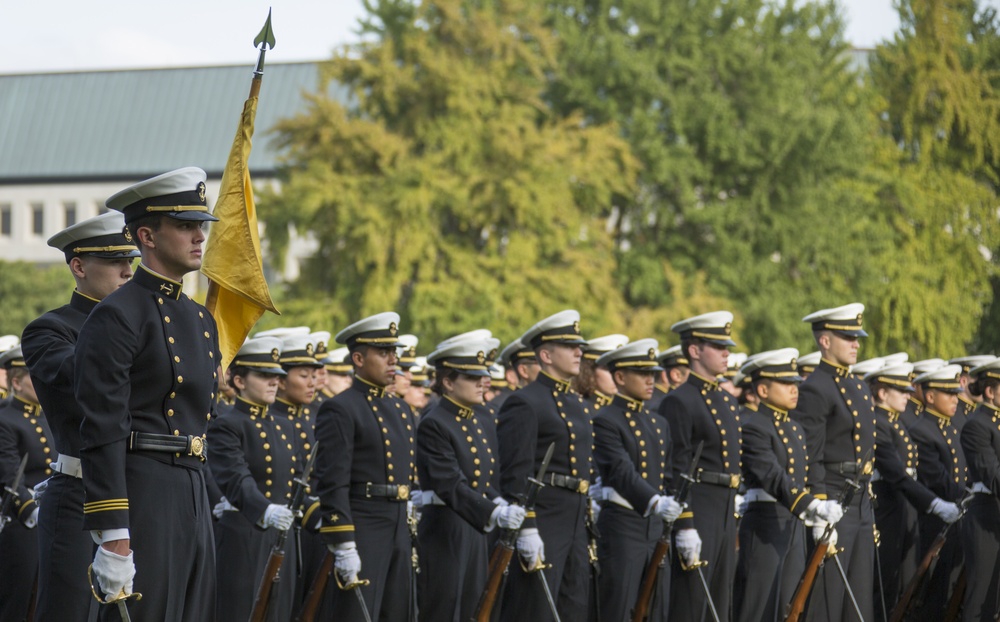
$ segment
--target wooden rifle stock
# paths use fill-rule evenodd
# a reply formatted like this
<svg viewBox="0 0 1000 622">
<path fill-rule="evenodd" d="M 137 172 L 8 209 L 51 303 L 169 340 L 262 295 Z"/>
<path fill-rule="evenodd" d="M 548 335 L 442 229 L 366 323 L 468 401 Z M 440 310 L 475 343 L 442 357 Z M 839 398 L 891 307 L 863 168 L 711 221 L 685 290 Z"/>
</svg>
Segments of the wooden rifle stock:
<svg viewBox="0 0 1000 622">
<path fill-rule="evenodd" d="M 649 615 L 649 609 L 656 587 L 656 581 L 660 567 L 669 553 L 671 544 L 670 539 L 674 523 L 664 521 L 663 528 L 663 533 L 656 546 L 645 571 L 636 604 L 633 609 L 632 622 L 647 622 Z M 691 487 L 694 483 L 698 463 L 703 450 L 704 441 L 700 441 L 694 451 L 692 461 L 687 472 L 681 474 L 681 483 L 676 495 L 675 500 L 683 506 L 686 502 Z"/>
<path fill-rule="evenodd" d="M 811 555 L 802 577 L 788 606 L 785 622 L 797 622 L 804 613 L 806 603 L 810 594 L 819 570 L 823 563 L 829 548 L 829 543 L 819 541 Z"/>
<path fill-rule="evenodd" d="M 327 551 L 321 563 L 320 568 L 311 585 L 303 605 L 295 622 L 313 622 L 320 606 L 331 571 L 332 573 L 334 562 L 334 556 L 332 552 Z"/>
<path fill-rule="evenodd" d="M 492 612 L 497 600 L 504 575 L 514 554 L 514 547 L 502 541 L 495 546 L 490 558 L 487 583 L 477 605 L 474 622 L 490 622 Z"/>
<path fill-rule="evenodd" d="M 636 605 L 633 611 L 632 622 L 647 622 L 649 614 L 649 609 L 655 590 L 659 567 L 663 564 L 670 550 L 670 531 L 665 525 L 664 533 L 658 541 L 643 577 Z"/>
<path fill-rule="evenodd" d="M 266 617 L 272 589 L 279 581 L 279 572 L 284 559 L 284 545 L 286 532 L 282 532 L 278 540 L 270 552 L 262 579 L 257 591 L 253 609 L 249 618 L 250 622 L 264 622 Z"/>
<path fill-rule="evenodd" d="M 917 596 L 921 592 L 933 561 L 938 557 L 946 541 L 948 525 L 946 525 L 933 542 L 913 577 L 909 583 L 902 597 L 893 609 L 890 615 L 890 622 L 901 622 L 915 601 Z"/>
</svg>

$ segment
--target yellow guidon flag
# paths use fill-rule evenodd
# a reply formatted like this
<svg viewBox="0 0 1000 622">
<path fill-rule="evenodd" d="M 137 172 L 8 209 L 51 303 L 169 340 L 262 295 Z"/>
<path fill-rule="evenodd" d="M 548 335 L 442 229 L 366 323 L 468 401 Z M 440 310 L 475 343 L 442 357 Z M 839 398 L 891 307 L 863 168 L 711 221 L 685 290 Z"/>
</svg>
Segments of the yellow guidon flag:
<svg viewBox="0 0 1000 622">
<path fill-rule="evenodd" d="M 239 125 L 221 181 L 221 186 L 214 212 L 219 221 L 212 225 L 206 247 L 201 272 L 210 280 L 206 306 L 217 322 L 223 370 L 227 368 L 255 324 L 265 311 L 280 314 L 274 306 L 264 274 L 256 211 L 248 164 L 266 48 L 274 46 L 269 14 L 267 22 L 255 41 L 261 48 L 249 96 L 244 105 Z"/>
</svg>

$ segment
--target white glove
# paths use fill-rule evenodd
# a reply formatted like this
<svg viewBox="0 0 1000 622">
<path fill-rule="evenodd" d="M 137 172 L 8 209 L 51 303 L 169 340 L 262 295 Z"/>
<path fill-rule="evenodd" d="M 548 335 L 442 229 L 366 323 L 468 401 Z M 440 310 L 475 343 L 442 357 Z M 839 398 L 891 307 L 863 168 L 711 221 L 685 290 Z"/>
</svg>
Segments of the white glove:
<svg viewBox="0 0 1000 622">
<path fill-rule="evenodd" d="M 603 500 L 603 487 L 601 478 L 599 475 L 588 489 L 588 495 L 591 500 L 595 502 L 599 502 Z"/>
<path fill-rule="evenodd" d="M 117 555 L 102 546 L 98 546 L 92 568 L 93 574 L 96 578 L 99 586 L 104 593 L 106 599 L 113 599 L 118 598 L 123 589 L 126 596 L 133 592 L 133 581 L 136 573 L 132 551 L 126 556 Z"/>
<path fill-rule="evenodd" d="M 411 508 L 419 509 L 423 508 L 423 491 L 419 490 L 411 490 L 408 508 L 408 513 Z"/>
<path fill-rule="evenodd" d="M 221 519 L 225 511 L 236 511 L 237 509 L 223 496 L 220 501 L 213 508 L 212 512 L 216 519 Z"/>
<path fill-rule="evenodd" d="M 356 582 L 361 569 L 361 560 L 357 550 L 355 542 L 348 542 L 329 546 L 328 547 L 334 555 L 334 566 L 336 571 L 344 583 L 348 584 Z"/>
<path fill-rule="evenodd" d="M 675 543 L 678 550 L 681 555 L 685 565 L 690 566 L 700 561 L 700 554 L 702 546 L 702 542 L 696 529 L 690 528 L 677 531 L 675 538 Z"/>
<path fill-rule="evenodd" d="M 29 529 L 34 528 L 37 524 L 39 509 L 40 508 L 36 505 L 29 516 L 24 522 L 24 526 Z"/>
<path fill-rule="evenodd" d="M 524 507 L 516 505 L 508 505 L 506 506 L 496 506 L 491 515 L 490 522 L 491 527 L 495 525 L 505 529 L 519 529 L 526 515 L 526 511 Z"/>
<path fill-rule="evenodd" d="M 277 504 L 269 504 L 261 521 L 262 525 L 266 528 L 273 527 L 280 531 L 286 531 L 291 527 L 294 521 L 294 512 L 286 506 Z"/>
<path fill-rule="evenodd" d="M 655 504 L 653 507 L 653 512 L 666 522 L 675 522 L 683 510 L 682 506 L 671 496 L 657 495 Z"/>
<path fill-rule="evenodd" d="M 42 496 L 47 488 L 50 482 L 51 478 L 47 478 L 41 482 L 36 485 L 31 491 L 32 496 L 35 501 L 40 505 L 41 501 L 40 500 Z"/>
<path fill-rule="evenodd" d="M 957 505 L 951 502 L 945 501 L 940 498 L 936 498 L 932 501 L 928 511 L 936 516 L 946 523 L 952 524 L 959 519 L 961 515 L 961 510 Z"/>
<path fill-rule="evenodd" d="M 498 495 L 498 496 L 493 499 L 493 503 L 498 506 L 508 506 L 509 502 L 504 498 L 503 497 Z"/>
<path fill-rule="evenodd" d="M 820 502 L 816 510 L 817 518 L 825 521 L 831 524 L 835 524 L 841 520 L 844 514 L 843 507 L 836 500 L 825 500 Z"/>
<path fill-rule="evenodd" d="M 812 527 L 812 531 L 813 539 L 818 543 L 822 537 L 827 527 L 827 523 L 821 521 Z M 828 544 L 831 549 L 836 547 L 838 540 L 838 535 L 836 529 L 832 529 L 829 538 Z"/>
<path fill-rule="evenodd" d="M 734 498 L 734 509 L 737 516 L 742 517 L 745 513 L 749 503 L 745 501 L 745 496 L 737 493 Z"/>
<path fill-rule="evenodd" d="M 544 544 L 539 535 L 537 528 L 520 529 L 516 543 L 517 549 L 522 558 L 529 568 L 534 568 L 544 561 Z"/>
</svg>

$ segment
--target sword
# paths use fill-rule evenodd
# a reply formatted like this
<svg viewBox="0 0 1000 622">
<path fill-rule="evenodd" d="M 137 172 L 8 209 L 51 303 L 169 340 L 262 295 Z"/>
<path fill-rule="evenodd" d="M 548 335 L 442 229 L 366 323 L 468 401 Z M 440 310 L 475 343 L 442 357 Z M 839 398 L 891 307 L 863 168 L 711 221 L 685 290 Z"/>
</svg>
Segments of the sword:
<svg viewBox="0 0 1000 622">
<path fill-rule="evenodd" d="M 370 580 L 357 579 L 345 585 L 342 583 L 337 570 L 332 570 L 337 584 L 340 589 L 346 591 L 353 591 L 356 596 L 365 621 L 366 622 L 372 622 L 366 603 L 358 587 L 370 585 Z"/>
<path fill-rule="evenodd" d="M 116 601 L 120 616 L 123 622 L 132 622 L 127 608 L 126 599 L 121 599 Z"/>
<path fill-rule="evenodd" d="M 681 566 L 683 570 L 688 571 L 696 570 L 706 597 L 706 601 L 714 622 L 721 622 L 706 580 L 704 576 L 702 568 L 708 565 L 708 561 L 702 560 L 689 566 L 685 566 L 682 560 Z"/>
<path fill-rule="evenodd" d="M 121 589 L 115 598 L 106 600 L 100 596 L 95 588 L 92 573 L 93 566 L 89 565 L 87 570 L 90 587 L 93 596 L 97 602 L 103 605 L 116 604 L 120 617 L 123 622 L 132 622 L 127 607 L 127 601 L 133 598 L 137 601 L 142 599 L 142 594 L 137 592 L 126 594 L 124 588 Z"/>
<path fill-rule="evenodd" d="M 542 565 L 534 572 L 539 578 L 542 584 L 543 590 L 555 622 L 561 622 L 554 600 L 544 574 Z"/>
<path fill-rule="evenodd" d="M 18 470 L 9 486 L 5 486 L 3 490 L 7 493 L 0 504 L 0 532 L 2 532 L 7 523 L 13 519 L 8 515 L 13 507 L 14 501 L 20 497 L 17 489 L 20 488 L 29 454 L 25 453 L 22 458 Z"/>
<path fill-rule="evenodd" d="M 864 622 L 864 618 L 862 614 L 857 600 L 848 580 L 846 573 L 838 556 L 835 553 L 833 557 L 841 577 L 844 583 L 845 589 L 850 598 L 856 613 L 860 622 Z"/>
</svg>

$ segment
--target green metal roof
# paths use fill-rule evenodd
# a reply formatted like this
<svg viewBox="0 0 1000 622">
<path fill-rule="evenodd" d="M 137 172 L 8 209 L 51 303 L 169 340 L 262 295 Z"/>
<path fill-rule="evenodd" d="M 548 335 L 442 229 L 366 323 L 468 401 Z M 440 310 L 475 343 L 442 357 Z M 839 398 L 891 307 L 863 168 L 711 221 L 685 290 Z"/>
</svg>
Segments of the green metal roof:
<svg viewBox="0 0 1000 622">
<path fill-rule="evenodd" d="M 183 166 L 194 165 L 205 169 L 211 177 L 221 176 L 252 79 L 252 65 L 231 66 L 36 74 L 0 75 L 0 184 L 141 178 Z M 277 155 L 266 132 L 279 120 L 305 110 L 304 92 L 314 92 L 318 86 L 318 62 L 301 63 L 269 63 L 265 66 L 250 163 L 251 173 L 266 176 L 275 170 Z"/>
</svg>

